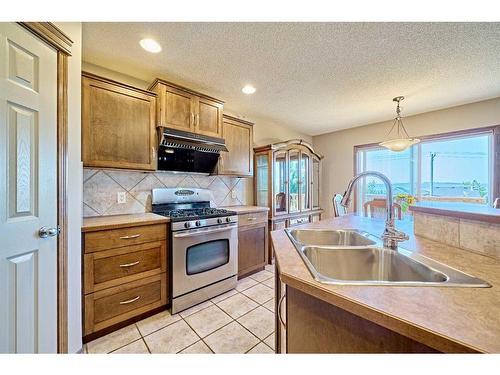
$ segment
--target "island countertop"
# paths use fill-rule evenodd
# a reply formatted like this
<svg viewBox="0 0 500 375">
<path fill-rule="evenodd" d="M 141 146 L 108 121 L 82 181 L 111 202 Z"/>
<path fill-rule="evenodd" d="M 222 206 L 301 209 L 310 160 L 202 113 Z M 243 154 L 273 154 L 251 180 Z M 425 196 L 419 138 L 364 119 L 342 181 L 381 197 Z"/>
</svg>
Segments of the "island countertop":
<svg viewBox="0 0 500 375">
<path fill-rule="evenodd" d="M 428 201 L 426 202 L 420 202 L 410 207 L 410 210 L 415 212 L 459 218 L 469 220 L 475 220 L 489 223 L 500 224 L 500 210 L 487 205 L 469 203 L 447 202 L 432 202 Z"/>
<path fill-rule="evenodd" d="M 473 352 L 500 353 L 500 261 L 451 246 L 415 236 L 410 222 L 399 228 L 410 234 L 410 240 L 399 244 L 404 248 L 485 280 L 491 284 L 492 288 L 432 287 L 385 286 L 355 286 L 322 284 L 314 279 L 284 230 L 272 231 L 271 236 L 275 252 L 276 262 L 282 281 L 291 287 L 352 313 L 442 352 Z M 299 228 L 352 229 L 360 229 L 378 236 L 382 233 L 385 222 L 362 217 L 348 215 L 346 216 L 303 225 Z"/>
</svg>

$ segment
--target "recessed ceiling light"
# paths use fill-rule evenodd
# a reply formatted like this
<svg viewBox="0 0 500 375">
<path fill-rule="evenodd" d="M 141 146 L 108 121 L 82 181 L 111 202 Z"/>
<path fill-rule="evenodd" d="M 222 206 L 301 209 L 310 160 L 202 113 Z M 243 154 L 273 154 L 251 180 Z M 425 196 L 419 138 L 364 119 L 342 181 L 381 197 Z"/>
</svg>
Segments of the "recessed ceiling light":
<svg viewBox="0 0 500 375">
<path fill-rule="evenodd" d="M 155 41 L 155 40 L 147 38 L 140 40 L 140 42 L 139 42 L 142 48 L 147 51 L 153 53 L 159 53 L 162 49 L 158 42 Z"/>
<path fill-rule="evenodd" d="M 256 92 L 256 88 L 254 86 L 250 85 L 246 85 L 242 88 L 242 92 L 246 94 L 252 94 Z"/>
</svg>

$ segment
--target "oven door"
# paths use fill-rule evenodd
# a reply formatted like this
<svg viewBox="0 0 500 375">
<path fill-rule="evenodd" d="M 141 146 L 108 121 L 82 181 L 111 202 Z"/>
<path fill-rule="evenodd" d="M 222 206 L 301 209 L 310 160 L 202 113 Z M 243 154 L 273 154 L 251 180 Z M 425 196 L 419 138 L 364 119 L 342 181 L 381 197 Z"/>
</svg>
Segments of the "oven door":
<svg viewBox="0 0 500 375">
<path fill-rule="evenodd" d="M 237 250 L 238 246 L 237 231 L 237 224 L 229 224 L 215 227 L 174 232 L 172 240 L 172 268 L 173 272 L 172 289 L 174 298 L 206 286 L 237 274 Z"/>
</svg>

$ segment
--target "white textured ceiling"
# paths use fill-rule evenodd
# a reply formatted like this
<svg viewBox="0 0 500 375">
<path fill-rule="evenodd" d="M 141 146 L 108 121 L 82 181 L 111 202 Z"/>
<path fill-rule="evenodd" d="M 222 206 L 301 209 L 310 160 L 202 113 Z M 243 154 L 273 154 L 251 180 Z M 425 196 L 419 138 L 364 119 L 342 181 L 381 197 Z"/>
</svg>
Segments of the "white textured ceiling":
<svg viewBox="0 0 500 375">
<path fill-rule="evenodd" d="M 341 129 L 391 119 L 394 115 L 393 96 L 403 95 L 407 98 L 403 103 L 403 115 L 415 114 L 500 96 L 500 23 L 83 23 L 83 57 L 85 61 L 150 81 L 159 76 L 188 86 L 224 100 L 229 111 L 242 116 L 269 119 L 310 135 L 315 135 Z M 164 49 L 160 54 L 150 54 L 139 46 L 138 41 L 146 36 L 156 39 Z M 248 83 L 255 85 L 258 91 L 250 97 L 241 93 L 241 87 Z"/>
</svg>

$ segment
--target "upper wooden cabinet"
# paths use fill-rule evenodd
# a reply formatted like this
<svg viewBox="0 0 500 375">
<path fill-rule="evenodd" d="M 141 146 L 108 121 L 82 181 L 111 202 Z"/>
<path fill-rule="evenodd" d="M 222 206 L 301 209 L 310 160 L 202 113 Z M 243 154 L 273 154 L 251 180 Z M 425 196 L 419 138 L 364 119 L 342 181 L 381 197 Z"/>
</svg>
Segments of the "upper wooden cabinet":
<svg viewBox="0 0 500 375">
<path fill-rule="evenodd" d="M 157 125 L 164 127 L 187 131 L 199 134 L 216 137 L 222 137 L 222 121 L 223 101 L 219 100 L 160 79 L 156 79 L 149 88 L 158 95 L 157 118 Z"/>
<path fill-rule="evenodd" d="M 129 169 L 156 170 L 156 155 L 157 139 L 155 129 L 155 113 L 156 95 L 152 93 L 84 72 L 82 76 L 82 157 L 84 166 L 91 167 L 125 168 Z"/>
<path fill-rule="evenodd" d="M 249 122 L 226 115 L 223 116 L 222 136 L 225 140 L 226 146 L 229 152 L 221 152 L 221 157 L 219 162 L 217 174 L 222 175 L 253 176 L 253 124 Z"/>
</svg>

